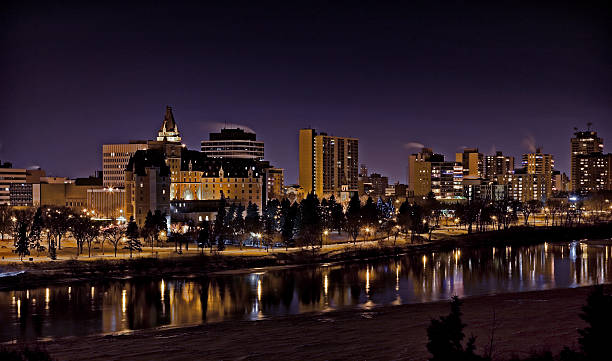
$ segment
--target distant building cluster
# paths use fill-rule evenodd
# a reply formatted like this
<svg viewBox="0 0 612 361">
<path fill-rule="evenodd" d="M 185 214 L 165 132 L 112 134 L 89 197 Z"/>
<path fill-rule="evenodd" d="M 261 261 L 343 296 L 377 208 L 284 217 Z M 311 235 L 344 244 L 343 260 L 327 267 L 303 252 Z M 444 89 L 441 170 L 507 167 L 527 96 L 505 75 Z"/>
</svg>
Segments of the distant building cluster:
<svg viewBox="0 0 612 361">
<path fill-rule="evenodd" d="M 148 212 L 159 211 L 171 220 L 199 222 L 213 218 L 220 204 L 247 206 L 254 203 L 261 210 L 269 200 L 286 198 L 293 202 L 302 200 L 310 192 L 323 199 L 332 196 L 345 206 L 352 195 L 401 201 L 432 196 L 442 201 L 455 202 L 478 200 L 494 201 L 503 199 L 520 201 L 543 200 L 572 192 L 576 194 L 612 190 L 612 154 L 603 152 L 603 140 L 592 130 L 576 131 L 570 141 L 571 170 L 570 177 L 556 170 L 553 156 L 538 148 L 521 156 L 519 168 L 515 163 L 515 158 L 500 151 L 488 155 L 480 152 L 478 148 L 466 148 L 450 159 L 428 147 L 408 156 L 406 184 L 389 184 L 389 178 L 378 172 L 370 172 L 367 165 L 359 163 L 359 139 L 351 137 L 334 136 L 308 128 L 299 130 L 299 183 L 285 186 L 284 171 L 264 160 L 264 142 L 258 140 L 254 132 L 238 128 L 224 128 L 201 141 L 201 150 L 189 150 L 184 145 L 171 107 L 167 107 L 159 130 L 152 140 L 133 140 L 123 144 L 103 144 L 102 149 L 102 171 L 91 177 L 75 179 L 47 176 L 43 169 L 20 169 L 7 162 L 0 162 L 0 203 L 16 206 L 60 206 L 86 210 L 101 218 L 124 220 L 132 217 L 142 226 Z"/>
</svg>

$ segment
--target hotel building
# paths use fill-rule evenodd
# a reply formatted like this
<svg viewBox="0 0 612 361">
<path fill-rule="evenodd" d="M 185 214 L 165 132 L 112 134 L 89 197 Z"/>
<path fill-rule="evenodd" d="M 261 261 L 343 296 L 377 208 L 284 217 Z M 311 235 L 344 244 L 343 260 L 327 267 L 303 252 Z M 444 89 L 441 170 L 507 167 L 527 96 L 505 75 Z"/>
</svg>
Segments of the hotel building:
<svg viewBox="0 0 612 361">
<path fill-rule="evenodd" d="M 264 159 L 264 141 L 257 141 L 255 133 L 247 132 L 239 128 L 234 128 L 230 129 L 224 128 L 218 133 L 209 133 L 209 140 L 205 140 L 201 141 L 201 151 L 210 157 L 215 158 L 238 158 L 260 160 Z"/>
</svg>

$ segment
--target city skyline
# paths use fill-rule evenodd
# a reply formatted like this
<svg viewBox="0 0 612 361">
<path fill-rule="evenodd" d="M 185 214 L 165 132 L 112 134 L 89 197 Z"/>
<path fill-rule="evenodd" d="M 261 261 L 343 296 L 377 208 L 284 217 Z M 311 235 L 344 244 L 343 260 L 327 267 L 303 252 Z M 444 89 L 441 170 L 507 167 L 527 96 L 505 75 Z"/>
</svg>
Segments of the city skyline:
<svg viewBox="0 0 612 361">
<path fill-rule="evenodd" d="M 227 122 L 252 128 L 266 145 L 266 158 L 286 171 L 286 184 L 298 183 L 298 129 L 309 127 L 326 130 L 331 135 L 360 138 L 360 161 L 374 171 L 389 176 L 391 182 L 405 183 L 408 156 L 419 150 L 411 145 L 422 144 L 450 158 L 464 147 L 477 147 L 486 155 L 498 150 L 518 158 L 536 145 L 555 156 L 555 168 L 569 175 L 569 143 L 574 127 L 585 129 L 588 121 L 605 142 L 612 137 L 611 77 L 608 26 L 597 5 L 561 4 L 539 7 L 525 3 L 459 8 L 429 4 L 378 8 L 334 6 L 322 9 L 277 6 L 273 11 L 250 6 L 235 8 L 190 4 L 168 5 L 161 3 L 141 14 L 137 4 L 109 6 L 103 9 L 91 4 L 68 4 L 68 8 L 48 4 L 44 11 L 35 11 L 22 3 L 3 4 L 9 17 L 2 25 L 4 49 L 9 49 L 2 58 L 4 79 L 0 112 L 5 127 L 0 138 L 0 158 L 21 167 L 40 166 L 53 175 L 86 176 L 101 168 L 102 144 L 125 143 L 133 139 L 149 139 L 156 130 L 166 104 L 173 107 L 186 144 L 191 149 L 199 149 L 199 143 Z"/>
</svg>

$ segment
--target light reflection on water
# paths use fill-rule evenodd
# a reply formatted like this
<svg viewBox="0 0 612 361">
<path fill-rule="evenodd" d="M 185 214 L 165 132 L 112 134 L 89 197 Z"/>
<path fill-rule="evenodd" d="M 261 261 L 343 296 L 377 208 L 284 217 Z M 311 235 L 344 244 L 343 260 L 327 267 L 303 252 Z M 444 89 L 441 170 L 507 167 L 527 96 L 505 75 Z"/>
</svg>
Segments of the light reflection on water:
<svg viewBox="0 0 612 361">
<path fill-rule="evenodd" d="M 544 244 L 528 247 L 488 247 L 404 256 L 396 258 L 302 268 L 293 268 L 236 275 L 223 275 L 199 279 L 125 280 L 91 284 L 84 283 L 24 290 L 0 292 L 0 341 L 127 331 L 168 325 L 173 326 L 238 319 L 256 320 L 268 317 L 314 311 L 324 311 L 350 306 L 358 306 L 367 309 L 380 305 L 416 303 L 447 299 L 454 295 L 461 297 L 496 293 L 573 287 L 611 281 L 612 264 L 609 260 L 610 246 L 599 246 L 574 242 L 563 244 Z"/>
</svg>

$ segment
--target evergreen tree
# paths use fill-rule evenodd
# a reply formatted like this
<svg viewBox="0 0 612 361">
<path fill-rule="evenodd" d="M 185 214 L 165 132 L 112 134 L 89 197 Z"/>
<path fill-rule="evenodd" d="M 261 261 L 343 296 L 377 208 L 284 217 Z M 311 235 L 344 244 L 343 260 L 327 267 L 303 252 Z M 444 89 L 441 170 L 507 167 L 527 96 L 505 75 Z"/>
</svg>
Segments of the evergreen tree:
<svg viewBox="0 0 612 361">
<path fill-rule="evenodd" d="M 15 226 L 15 242 L 14 240 L 15 249 L 13 252 L 19 255 L 21 261 L 25 256 L 30 255 L 30 247 L 31 241 L 28 234 L 28 230 L 29 226 L 27 221 L 18 220 Z"/>
<path fill-rule="evenodd" d="M 245 231 L 249 233 L 254 234 L 260 235 L 262 226 L 258 208 L 257 204 L 249 202 L 246 210 L 245 225 Z"/>
<path fill-rule="evenodd" d="M 244 238 L 245 227 L 244 214 L 245 208 L 242 204 L 238 204 L 236 208 L 235 215 L 230 226 L 232 234 L 234 235 L 234 238 L 238 239 L 239 244 L 239 248 L 242 249 Z"/>
<path fill-rule="evenodd" d="M 606 295 L 603 291 L 603 286 L 597 284 L 587 298 L 587 303 L 582 309 L 580 317 L 589 325 L 583 329 L 579 330 L 580 337 L 579 340 L 580 348 L 586 360 L 609 360 L 609 349 L 607 343 L 612 335 L 612 295 Z"/>
<path fill-rule="evenodd" d="M 450 360 L 471 361 L 484 360 L 486 359 L 475 354 L 475 337 L 470 337 L 465 347 L 461 344 L 465 336 L 463 330 L 466 326 L 462 321 L 460 307 L 462 303 L 457 296 L 453 296 L 451 303 L 451 313 L 447 316 L 443 316 L 438 319 L 432 319 L 427 331 L 428 339 L 427 348 L 431 355 L 430 361 L 445 361 Z"/>
<path fill-rule="evenodd" d="M 215 220 L 213 226 L 213 234 L 211 242 L 211 253 L 212 251 L 212 244 L 224 244 L 224 240 L 226 236 L 227 230 L 227 224 L 225 224 L 225 220 L 227 215 L 227 212 L 225 206 L 226 204 L 223 198 L 220 206 L 219 206 Z M 221 240 L 219 243 L 219 239 Z"/>
<path fill-rule="evenodd" d="M 297 203 L 290 204 L 292 203 L 287 199 L 283 199 L 281 203 L 281 212 L 280 221 L 281 235 L 283 243 L 287 250 L 290 245 L 293 239 L 296 214 L 297 214 Z"/>
<path fill-rule="evenodd" d="M 142 244 L 139 237 L 139 231 L 138 226 L 135 222 L 133 217 L 131 217 L 127 227 L 126 232 L 126 236 L 127 240 L 126 245 L 130 252 L 130 259 L 134 251 L 142 251 Z"/>
<path fill-rule="evenodd" d="M 346 229 L 349 235 L 353 238 L 354 244 L 356 244 L 356 240 L 359 234 L 362 224 L 361 203 L 359 197 L 356 192 L 350 199 L 346 214 Z"/>
</svg>

